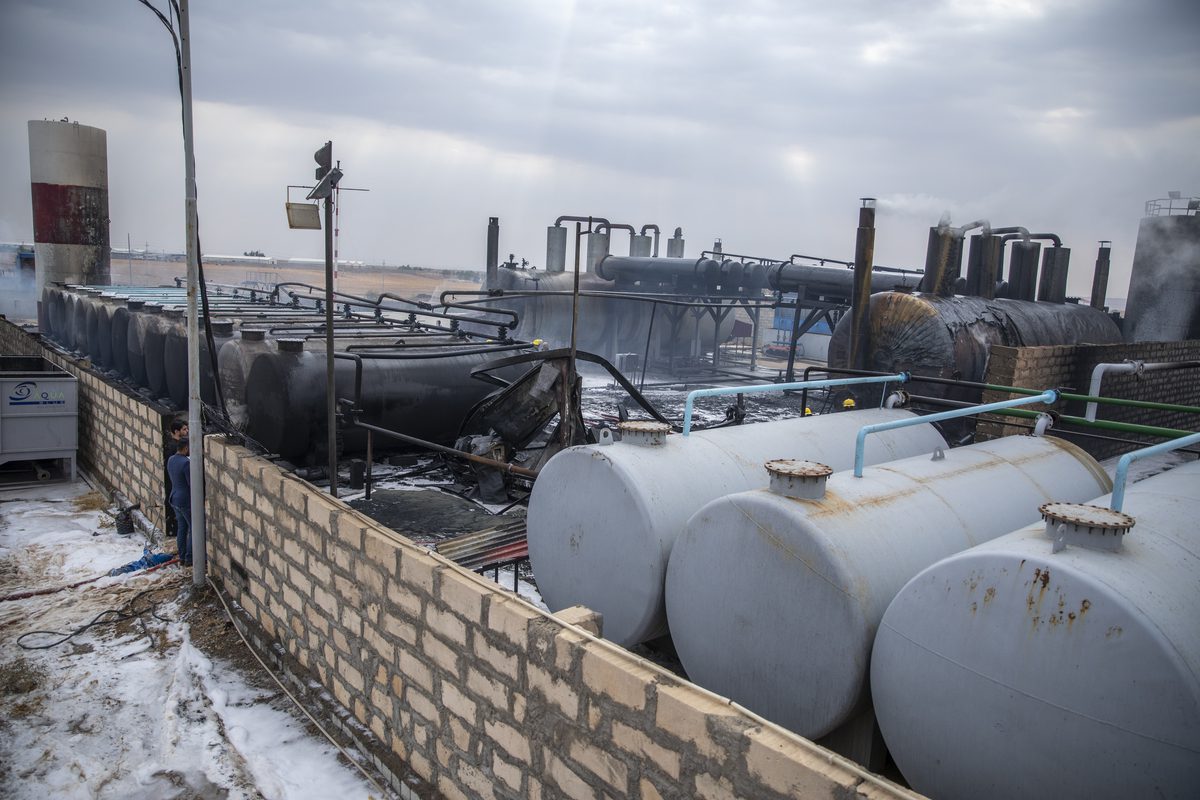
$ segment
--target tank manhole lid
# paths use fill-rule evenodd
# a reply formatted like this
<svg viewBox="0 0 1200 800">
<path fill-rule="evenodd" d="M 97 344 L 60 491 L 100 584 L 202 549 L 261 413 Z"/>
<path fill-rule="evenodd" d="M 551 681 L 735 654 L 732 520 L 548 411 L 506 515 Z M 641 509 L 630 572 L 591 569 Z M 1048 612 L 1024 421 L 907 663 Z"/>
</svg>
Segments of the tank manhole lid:
<svg viewBox="0 0 1200 800">
<path fill-rule="evenodd" d="M 305 339 L 287 338 L 279 338 L 277 342 L 278 349 L 283 352 L 299 352 L 303 351 L 305 343 Z"/>
<path fill-rule="evenodd" d="M 794 459 L 778 459 L 765 462 L 765 467 L 769 473 L 782 476 L 805 478 L 814 478 L 827 477 L 833 473 L 833 469 L 829 466 L 818 462 Z"/>
<path fill-rule="evenodd" d="M 764 466 L 770 476 L 769 489 L 772 493 L 793 499 L 806 500 L 818 500 L 824 497 L 828 477 L 833 473 L 833 469 L 827 465 L 817 462 L 793 459 L 778 459 L 766 462 Z"/>
<path fill-rule="evenodd" d="M 1044 504 L 1039 509 L 1044 519 L 1070 523 L 1099 530 L 1128 530 L 1136 524 L 1136 520 L 1129 515 L 1104 507 L 1086 504 L 1053 502 Z"/>
<path fill-rule="evenodd" d="M 671 430 L 671 425 L 662 422 L 642 420 L 622 421 L 617 426 L 622 438 L 622 442 L 638 445 L 644 445 L 657 446 L 665 444 L 666 438 Z"/>
<path fill-rule="evenodd" d="M 1097 550 L 1116 551 L 1121 550 L 1123 538 L 1136 523 L 1135 519 L 1129 515 L 1107 508 L 1093 505 L 1070 503 L 1046 503 L 1039 508 L 1046 525 L 1046 535 L 1053 541 L 1052 552 L 1057 553 L 1071 545 Z"/>
<path fill-rule="evenodd" d="M 252 341 L 263 341 L 265 338 L 265 330 L 250 328 L 243 328 L 241 332 L 242 338 L 243 340 Z"/>
</svg>

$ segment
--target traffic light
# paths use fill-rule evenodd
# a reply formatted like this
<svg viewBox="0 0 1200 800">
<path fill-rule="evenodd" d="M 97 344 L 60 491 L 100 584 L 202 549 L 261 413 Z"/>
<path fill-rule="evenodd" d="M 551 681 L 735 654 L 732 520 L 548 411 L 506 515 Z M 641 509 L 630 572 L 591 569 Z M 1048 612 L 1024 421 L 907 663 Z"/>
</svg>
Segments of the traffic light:
<svg viewBox="0 0 1200 800">
<path fill-rule="evenodd" d="M 314 153 L 314 158 L 317 164 L 319 165 L 315 171 L 315 179 L 319 181 L 332 169 L 332 142 L 329 141 Z"/>
</svg>

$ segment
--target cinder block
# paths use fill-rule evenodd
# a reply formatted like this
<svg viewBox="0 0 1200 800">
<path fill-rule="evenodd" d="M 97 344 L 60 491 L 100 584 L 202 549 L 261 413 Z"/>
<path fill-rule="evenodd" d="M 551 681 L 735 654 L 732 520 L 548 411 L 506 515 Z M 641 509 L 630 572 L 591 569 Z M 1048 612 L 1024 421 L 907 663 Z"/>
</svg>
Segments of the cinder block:
<svg viewBox="0 0 1200 800">
<path fill-rule="evenodd" d="M 530 690 L 540 692 L 545 699 L 558 708 L 568 719 L 577 720 L 579 713 L 579 695 L 567 682 L 558 679 L 540 668 L 529 665 L 527 669 L 528 682 Z"/>
<path fill-rule="evenodd" d="M 595 636 L 602 636 L 602 614 L 586 607 L 581 605 L 576 605 L 554 612 L 553 616 L 567 624 L 579 627 Z"/>
<path fill-rule="evenodd" d="M 685 742 L 693 743 L 702 755 L 718 759 L 724 757 L 724 750 L 712 740 L 708 730 L 709 717 L 734 717 L 738 714 L 729 706 L 712 699 L 691 687 L 658 685 L 657 690 L 656 726 L 662 730 Z"/>
<path fill-rule="evenodd" d="M 769 729 L 757 728 L 745 733 L 750 742 L 746 754 L 746 763 L 751 775 L 776 792 L 798 797 L 840 795 L 851 791 L 862 779 L 853 772 L 828 758 L 814 745 Z"/>
<path fill-rule="evenodd" d="M 584 683 L 592 692 L 610 698 L 615 702 L 633 709 L 640 709 L 645 706 L 647 689 L 658 679 L 659 674 L 628 657 L 612 651 L 599 643 L 591 643 L 584 650 L 582 662 L 582 674 Z"/>
<path fill-rule="evenodd" d="M 525 733 L 497 719 L 485 719 L 484 726 L 484 734 L 521 765 L 529 766 L 531 760 L 530 741 Z"/>
<path fill-rule="evenodd" d="M 589 786 L 587 782 L 562 761 L 548 748 L 543 748 L 543 756 L 549 778 L 561 791 L 574 800 L 585 800 L 589 798 L 597 798 L 597 793 Z"/>
<path fill-rule="evenodd" d="M 621 749 L 651 762 L 660 770 L 674 780 L 678 780 L 680 768 L 680 757 L 678 753 L 661 746 L 649 738 L 643 731 L 635 729 L 618 721 L 614 721 L 612 727 L 612 741 Z"/>
<path fill-rule="evenodd" d="M 572 740 L 569 750 L 570 758 L 587 769 L 617 791 L 625 793 L 628 782 L 628 766 L 614 755 L 581 739 Z"/>
</svg>

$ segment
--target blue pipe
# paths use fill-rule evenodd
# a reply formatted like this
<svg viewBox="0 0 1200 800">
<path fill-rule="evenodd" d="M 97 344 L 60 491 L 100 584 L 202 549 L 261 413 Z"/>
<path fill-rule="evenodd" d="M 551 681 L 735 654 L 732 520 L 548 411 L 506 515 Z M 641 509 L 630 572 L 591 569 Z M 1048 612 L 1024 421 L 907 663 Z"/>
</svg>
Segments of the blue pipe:
<svg viewBox="0 0 1200 800">
<path fill-rule="evenodd" d="M 1181 438 L 1161 443 L 1125 454 L 1119 459 L 1114 480 L 1114 486 L 1109 507 L 1115 511 L 1122 511 L 1123 503 L 1129 468 L 1133 461 L 1200 443 L 1200 433 L 1195 433 Z"/>
<path fill-rule="evenodd" d="M 866 438 L 868 434 L 920 424 L 931 423 L 1042 402 L 1046 404 L 1054 404 L 1059 398 L 1059 392 L 1055 390 L 1047 390 L 1041 394 L 942 412 L 929 415 L 864 426 L 857 434 L 854 467 L 854 476 L 861 478 L 863 474 L 865 446 Z"/>
<path fill-rule="evenodd" d="M 885 383 L 895 381 L 901 383 L 907 382 L 911 376 L 906 371 L 891 375 L 795 382 L 778 384 L 761 384 L 733 387 L 723 387 L 694 390 L 687 395 L 685 406 L 682 434 L 687 437 L 690 432 L 694 401 L 696 397 L 775 392 L 854 385 Z"/>
</svg>

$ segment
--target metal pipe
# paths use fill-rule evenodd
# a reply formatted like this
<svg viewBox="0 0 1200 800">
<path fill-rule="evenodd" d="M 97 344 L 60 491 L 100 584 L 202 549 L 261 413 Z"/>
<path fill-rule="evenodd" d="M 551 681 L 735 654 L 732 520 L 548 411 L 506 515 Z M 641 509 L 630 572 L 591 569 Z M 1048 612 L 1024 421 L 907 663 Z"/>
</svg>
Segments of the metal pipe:
<svg viewBox="0 0 1200 800">
<path fill-rule="evenodd" d="M 401 441 L 478 464 L 495 468 L 505 473 L 533 479 L 537 478 L 538 472 L 504 462 L 458 450 L 384 428 L 359 421 L 355 421 L 355 425 L 370 432 L 374 432 L 397 439 Z"/>
<path fill-rule="evenodd" d="M 1120 363 L 1101 363 L 1096 365 L 1093 370 L 1089 387 L 1089 396 L 1094 399 L 1088 402 L 1085 412 L 1085 418 L 1090 421 L 1095 421 L 1098 408 L 1099 398 L 1103 378 L 1107 374 L 1136 374 L 1140 375 L 1145 372 L 1171 370 L 1200 367 L 1200 361 L 1164 362 L 1157 362 L 1147 363 L 1135 360 L 1128 360 Z"/>
<path fill-rule="evenodd" d="M 1028 229 L 1022 226 L 1008 226 L 1008 227 L 991 228 L 991 234 L 995 235 L 1006 234 L 1022 238 L 1024 242 L 1029 243 L 1032 237 Z"/>
<path fill-rule="evenodd" d="M 1047 390 L 1035 396 L 1020 398 L 947 411 L 925 416 L 869 425 L 865 426 L 859 430 L 856 439 L 854 466 L 854 477 L 862 478 L 863 472 L 866 437 L 870 434 L 918 424 L 932 423 L 1004 409 L 1034 404 L 1040 402 L 1050 405 L 1059 400 L 1059 393 L 1055 390 Z"/>
<path fill-rule="evenodd" d="M 579 223 L 589 223 L 589 229 L 591 225 L 598 223 L 603 225 L 607 225 L 609 221 L 605 218 L 597 217 L 571 216 L 565 215 L 557 218 L 554 224 L 556 226 L 561 226 L 564 221 L 571 221 Z"/>
<path fill-rule="evenodd" d="M 813 388 L 824 388 L 868 384 L 885 384 L 891 382 L 906 383 L 909 379 L 909 374 L 905 372 L 888 375 L 798 382 L 779 384 L 757 384 L 741 386 L 721 387 L 694 390 L 688 393 L 685 404 L 682 434 L 687 437 L 690 433 L 695 398 L 701 397 L 779 392 Z"/>
<path fill-rule="evenodd" d="M 204 457 L 200 367 L 200 347 L 198 302 L 199 286 L 199 244 L 196 173 L 193 140 L 194 133 L 192 99 L 189 0 L 180 0 L 178 9 L 180 49 L 180 80 L 185 158 L 185 189 L 187 272 L 188 403 L 189 439 L 193 443 L 189 456 L 190 516 L 193 558 L 192 567 L 193 585 L 198 588 L 206 584 L 206 524 L 204 504 Z"/>
<path fill-rule="evenodd" d="M 658 224 L 646 224 L 642 226 L 640 233 L 644 236 L 647 230 L 651 230 L 654 232 L 653 243 L 652 257 L 656 258 L 659 257 L 659 248 L 660 230 Z"/>
<path fill-rule="evenodd" d="M 325 285 L 326 353 L 326 411 L 329 487 L 329 492 L 333 497 L 337 497 L 337 457 L 336 402 L 334 334 L 334 305 L 333 222 L 333 202 L 332 193 L 324 198 L 325 234 Z"/>
<path fill-rule="evenodd" d="M 1200 432 L 1171 441 L 1161 443 L 1125 454 L 1119 459 L 1114 479 L 1114 484 L 1109 507 L 1117 512 L 1122 510 L 1129 468 L 1133 461 L 1175 450 L 1195 444 L 1200 444 Z"/>
</svg>

